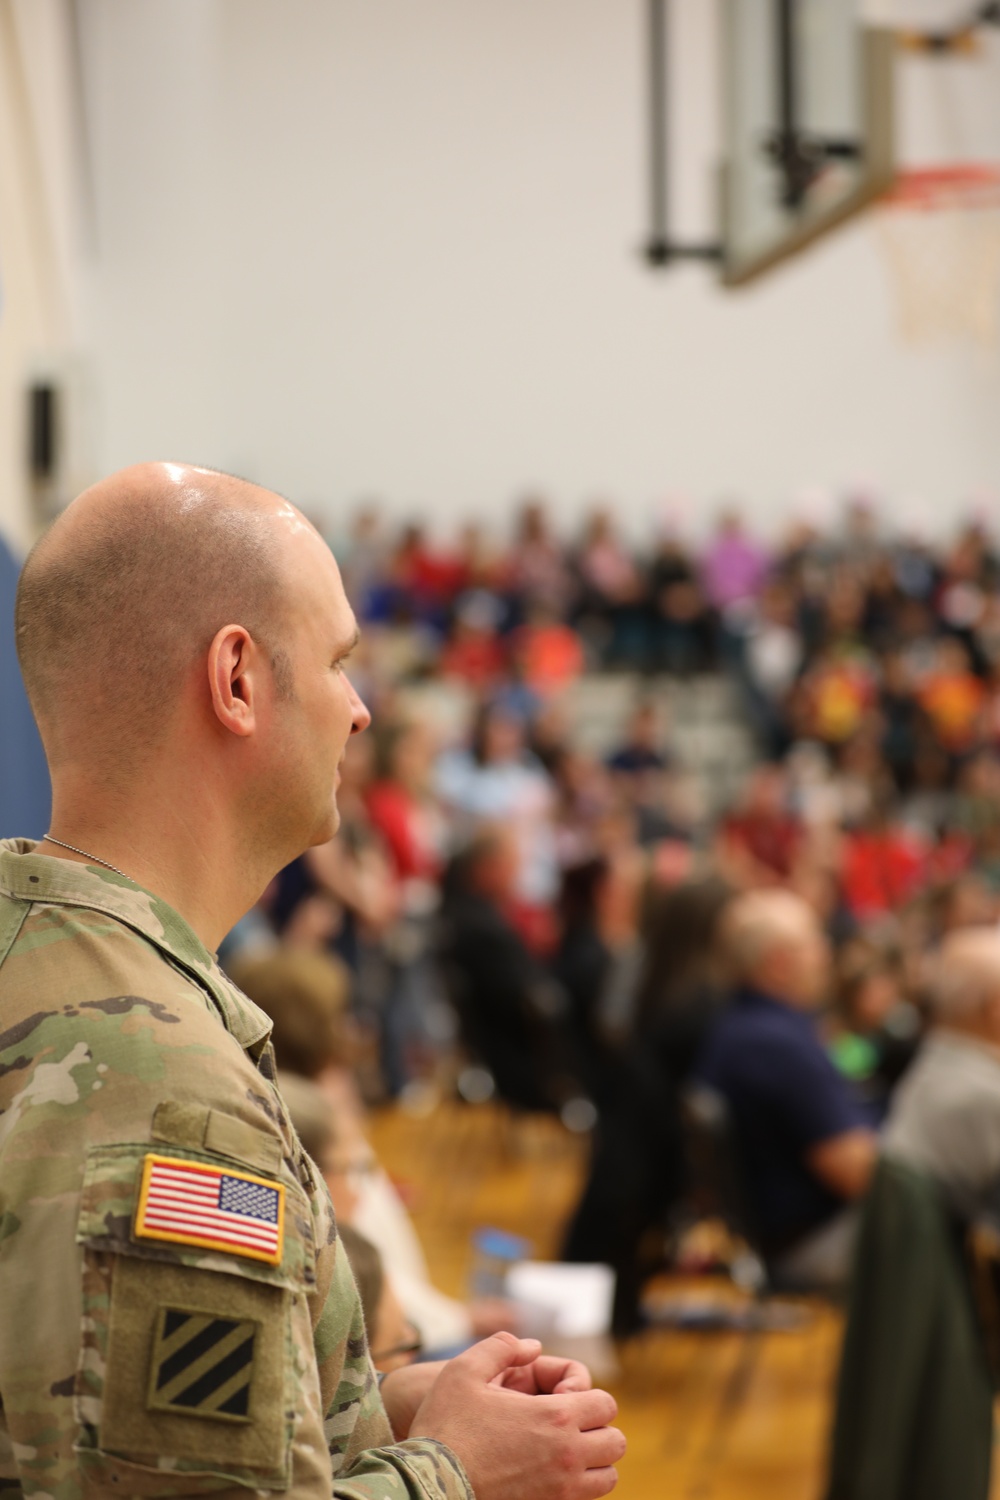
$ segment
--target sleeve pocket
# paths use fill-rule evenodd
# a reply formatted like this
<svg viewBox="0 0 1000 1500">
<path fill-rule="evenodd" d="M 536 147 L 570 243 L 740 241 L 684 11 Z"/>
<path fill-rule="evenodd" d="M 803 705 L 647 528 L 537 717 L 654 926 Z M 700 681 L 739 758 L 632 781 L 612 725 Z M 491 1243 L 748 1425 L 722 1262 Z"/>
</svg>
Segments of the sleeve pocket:
<svg viewBox="0 0 1000 1500">
<path fill-rule="evenodd" d="M 80 1358 L 75 1384 L 79 1465 L 98 1491 L 150 1497 L 218 1492 L 227 1488 L 286 1489 L 291 1479 L 291 1437 L 310 1389 L 311 1324 L 305 1296 L 315 1285 L 315 1255 L 308 1204 L 299 1186 L 287 1175 L 268 1180 L 227 1157 L 157 1144 L 99 1146 L 88 1155 L 77 1235 L 83 1254 L 83 1320 Z M 218 1183 L 222 1201 L 235 1205 L 235 1222 L 248 1221 L 249 1248 L 234 1234 L 234 1249 L 224 1249 L 225 1229 L 217 1231 L 205 1215 L 188 1220 L 189 1203 L 154 1216 L 146 1210 L 152 1161 L 167 1163 L 161 1173 L 171 1192 L 174 1180 L 211 1184 Z M 280 1257 L 265 1259 L 254 1253 L 252 1211 L 281 1188 Z M 191 1222 L 201 1238 L 214 1240 L 212 1247 L 187 1242 Z"/>
</svg>

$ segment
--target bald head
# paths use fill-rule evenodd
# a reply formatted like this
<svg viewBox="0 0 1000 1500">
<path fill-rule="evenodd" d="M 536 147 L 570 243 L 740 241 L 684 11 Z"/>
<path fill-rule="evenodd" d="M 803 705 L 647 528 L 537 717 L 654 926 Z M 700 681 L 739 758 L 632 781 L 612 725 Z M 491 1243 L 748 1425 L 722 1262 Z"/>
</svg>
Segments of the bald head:
<svg viewBox="0 0 1000 1500">
<path fill-rule="evenodd" d="M 347 741 L 371 720 L 345 669 L 359 632 L 334 558 L 314 527 L 284 498 L 215 471 L 162 462 L 126 469 L 83 493 L 41 539 L 22 570 L 16 609 L 18 652 L 52 772 L 52 823 L 46 841 L 64 857 L 103 862 L 163 897 L 212 949 L 290 858 L 333 837 L 339 824 L 337 792 Z"/>
<path fill-rule="evenodd" d="M 972 1024 L 979 1028 L 986 1019 L 992 1025 L 1000 1022 L 1000 935 L 994 927 L 962 929 L 947 937 L 929 965 L 928 999 L 935 1019 L 943 1024 L 961 1026 Z"/>
<path fill-rule="evenodd" d="M 820 997 L 828 976 L 828 955 L 826 943 L 814 911 L 799 897 L 784 891 L 754 891 L 737 897 L 725 912 L 722 924 L 722 939 L 736 977 L 740 981 L 795 1005 L 810 1006 Z"/>
<path fill-rule="evenodd" d="M 110 745 L 136 759 L 175 700 L 182 679 L 222 625 L 242 623 L 273 657 L 279 688 L 288 686 L 281 641 L 289 540 L 310 525 L 286 500 L 248 483 L 214 471 L 167 462 L 126 468 L 84 492 L 54 523 L 30 554 L 20 577 L 16 610 L 17 647 L 26 686 L 53 768 L 68 755 L 104 754 Z"/>
</svg>

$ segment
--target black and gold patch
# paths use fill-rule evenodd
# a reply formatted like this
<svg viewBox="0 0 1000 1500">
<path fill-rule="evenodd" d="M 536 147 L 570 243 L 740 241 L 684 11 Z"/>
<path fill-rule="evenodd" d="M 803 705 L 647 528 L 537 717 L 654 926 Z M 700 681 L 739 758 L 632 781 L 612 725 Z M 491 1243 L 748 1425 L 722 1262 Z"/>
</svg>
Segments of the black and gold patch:
<svg viewBox="0 0 1000 1500">
<path fill-rule="evenodd" d="M 215 1420 L 242 1423 L 251 1421 L 251 1399 L 258 1325 L 255 1321 L 219 1316 L 169 1306 L 159 1308 L 154 1331 L 150 1384 L 147 1403 L 148 1408 Z"/>
</svg>

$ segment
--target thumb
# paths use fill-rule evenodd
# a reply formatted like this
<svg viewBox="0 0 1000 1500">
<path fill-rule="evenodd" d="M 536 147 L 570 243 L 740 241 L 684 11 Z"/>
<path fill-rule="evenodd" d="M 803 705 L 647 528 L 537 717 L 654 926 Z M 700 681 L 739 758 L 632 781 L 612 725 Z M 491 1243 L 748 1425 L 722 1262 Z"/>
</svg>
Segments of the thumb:
<svg viewBox="0 0 1000 1500">
<path fill-rule="evenodd" d="M 479 1381 L 488 1383 L 509 1368 L 528 1364 L 539 1356 L 542 1347 L 537 1339 L 521 1339 L 508 1332 L 500 1332 L 477 1343 L 453 1359 L 452 1366 L 459 1367 Z"/>
</svg>

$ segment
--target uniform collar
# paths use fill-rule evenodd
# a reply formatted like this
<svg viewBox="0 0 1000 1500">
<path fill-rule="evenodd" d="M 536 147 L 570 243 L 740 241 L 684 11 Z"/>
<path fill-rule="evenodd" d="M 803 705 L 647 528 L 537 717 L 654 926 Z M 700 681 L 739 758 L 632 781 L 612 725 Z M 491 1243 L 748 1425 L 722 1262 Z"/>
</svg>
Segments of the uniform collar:
<svg viewBox="0 0 1000 1500">
<path fill-rule="evenodd" d="M 96 866 L 39 854 L 33 841 L 22 839 L 0 840 L 0 893 L 26 902 L 85 908 L 108 914 L 144 937 L 210 995 L 227 1029 L 252 1055 L 258 1055 L 272 1030 L 271 1020 L 231 982 L 185 920 L 161 898 L 115 872 Z"/>
</svg>

